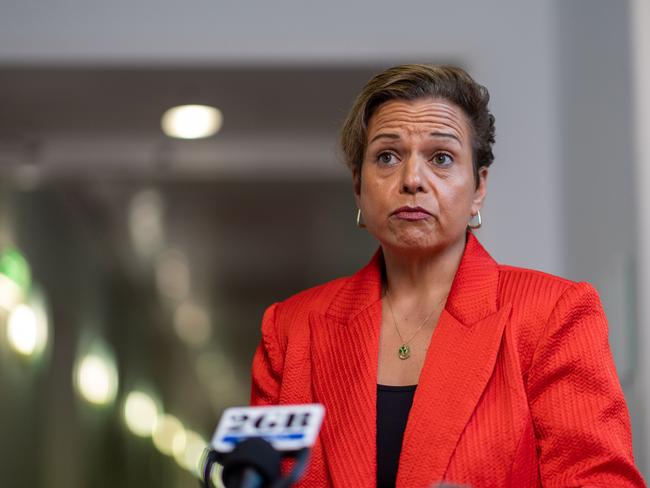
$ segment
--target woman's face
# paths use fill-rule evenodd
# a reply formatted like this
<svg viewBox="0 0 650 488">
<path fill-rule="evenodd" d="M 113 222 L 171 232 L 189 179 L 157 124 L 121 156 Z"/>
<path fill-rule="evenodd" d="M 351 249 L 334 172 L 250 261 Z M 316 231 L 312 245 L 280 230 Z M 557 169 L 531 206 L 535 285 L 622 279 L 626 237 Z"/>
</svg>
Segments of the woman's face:
<svg viewBox="0 0 650 488">
<path fill-rule="evenodd" d="M 360 173 L 354 174 L 356 200 L 368 230 L 382 245 L 398 252 L 415 253 L 441 251 L 451 246 L 463 244 L 468 220 L 481 208 L 486 192 L 487 168 L 481 168 L 477 187 L 473 172 L 471 128 L 463 111 L 454 104 L 444 99 L 425 98 L 412 101 L 392 100 L 381 104 L 369 120 L 367 134 L 367 146 Z"/>
</svg>

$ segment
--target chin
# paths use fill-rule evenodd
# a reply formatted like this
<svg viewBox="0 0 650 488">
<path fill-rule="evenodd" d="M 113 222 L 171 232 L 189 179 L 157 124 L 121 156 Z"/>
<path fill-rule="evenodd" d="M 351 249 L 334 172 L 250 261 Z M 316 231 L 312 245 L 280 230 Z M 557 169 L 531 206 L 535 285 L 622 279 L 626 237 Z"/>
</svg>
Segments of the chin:
<svg viewBox="0 0 650 488">
<path fill-rule="evenodd" d="M 465 231 L 462 235 L 456 236 L 434 236 L 430 234 L 417 236 L 407 235 L 392 236 L 388 239 L 378 239 L 383 248 L 387 248 L 396 253 L 407 255 L 422 255 L 440 253 L 452 247 L 460 240 L 465 241 Z"/>
<path fill-rule="evenodd" d="M 444 248 L 444 243 L 438 241 L 424 240 L 413 240 L 402 239 L 398 240 L 393 240 L 381 242 L 382 246 L 390 249 L 396 253 L 408 255 L 420 255 L 434 253 Z"/>
</svg>

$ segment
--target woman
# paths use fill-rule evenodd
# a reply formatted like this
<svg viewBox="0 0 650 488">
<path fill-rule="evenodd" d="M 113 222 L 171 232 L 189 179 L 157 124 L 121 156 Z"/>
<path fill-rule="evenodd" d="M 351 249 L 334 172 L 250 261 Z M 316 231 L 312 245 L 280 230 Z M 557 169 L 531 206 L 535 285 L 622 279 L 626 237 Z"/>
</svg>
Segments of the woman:
<svg viewBox="0 0 650 488">
<path fill-rule="evenodd" d="M 370 487 L 374 486 L 427 487 L 443 481 L 475 487 L 646 486 L 634 464 L 628 414 L 607 342 L 607 325 L 597 293 L 590 285 L 494 262 L 470 231 L 481 224 L 480 210 L 486 195 L 488 168 L 493 161 L 494 119 L 488 109 L 488 92 L 459 67 L 410 65 L 391 68 L 369 81 L 355 102 L 342 130 L 342 147 L 352 172 L 357 206 L 357 225 L 366 227 L 381 246 L 368 265 L 354 275 L 307 290 L 271 307 L 264 313 L 262 339 L 253 362 L 252 404 L 320 402 L 326 406 L 325 421 L 302 486 Z"/>
</svg>

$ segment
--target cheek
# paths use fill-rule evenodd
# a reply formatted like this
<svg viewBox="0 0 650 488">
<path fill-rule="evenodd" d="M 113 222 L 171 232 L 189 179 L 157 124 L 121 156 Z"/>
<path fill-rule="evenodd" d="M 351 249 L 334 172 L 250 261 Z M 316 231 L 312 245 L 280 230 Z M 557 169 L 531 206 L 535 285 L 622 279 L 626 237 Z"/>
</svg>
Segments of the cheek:
<svg viewBox="0 0 650 488">
<path fill-rule="evenodd" d="M 379 183 L 367 177 L 366 179 L 362 179 L 360 200 L 364 210 L 368 213 L 375 213 L 382 205 L 382 196 L 386 194 L 385 188 L 384 190 Z"/>
<path fill-rule="evenodd" d="M 441 212 L 451 218 L 456 219 L 461 219 L 470 214 L 473 195 L 473 187 L 470 188 L 465 185 L 445 186 L 439 191 L 438 196 Z"/>
</svg>

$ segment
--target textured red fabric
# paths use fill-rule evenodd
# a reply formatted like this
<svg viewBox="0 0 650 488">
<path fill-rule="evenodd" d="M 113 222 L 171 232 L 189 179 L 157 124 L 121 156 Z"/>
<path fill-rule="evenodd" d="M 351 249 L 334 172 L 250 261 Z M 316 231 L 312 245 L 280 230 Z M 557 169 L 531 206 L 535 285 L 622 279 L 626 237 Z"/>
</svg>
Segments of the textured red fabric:
<svg viewBox="0 0 650 488">
<path fill-rule="evenodd" d="M 442 480 L 474 487 L 641 487 L 646 485 L 634 464 L 628 413 L 608 345 L 607 324 L 598 295 L 589 284 L 573 282 L 540 272 L 499 265 L 490 257 L 471 233 L 445 307 L 431 340 L 404 436 L 397 481 L 397 487 L 428 487 Z M 252 403 L 257 405 L 320 402 L 326 406 L 326 418 L 301 487 L 371 487 L 376 485 L 376 386 L 381 304 L 381 255 L 379 251 L 368 265 L 355 274 L 300 293 L 269 308 L 264 315 L 261 342 L 253 361 Z"/>
</svg>

